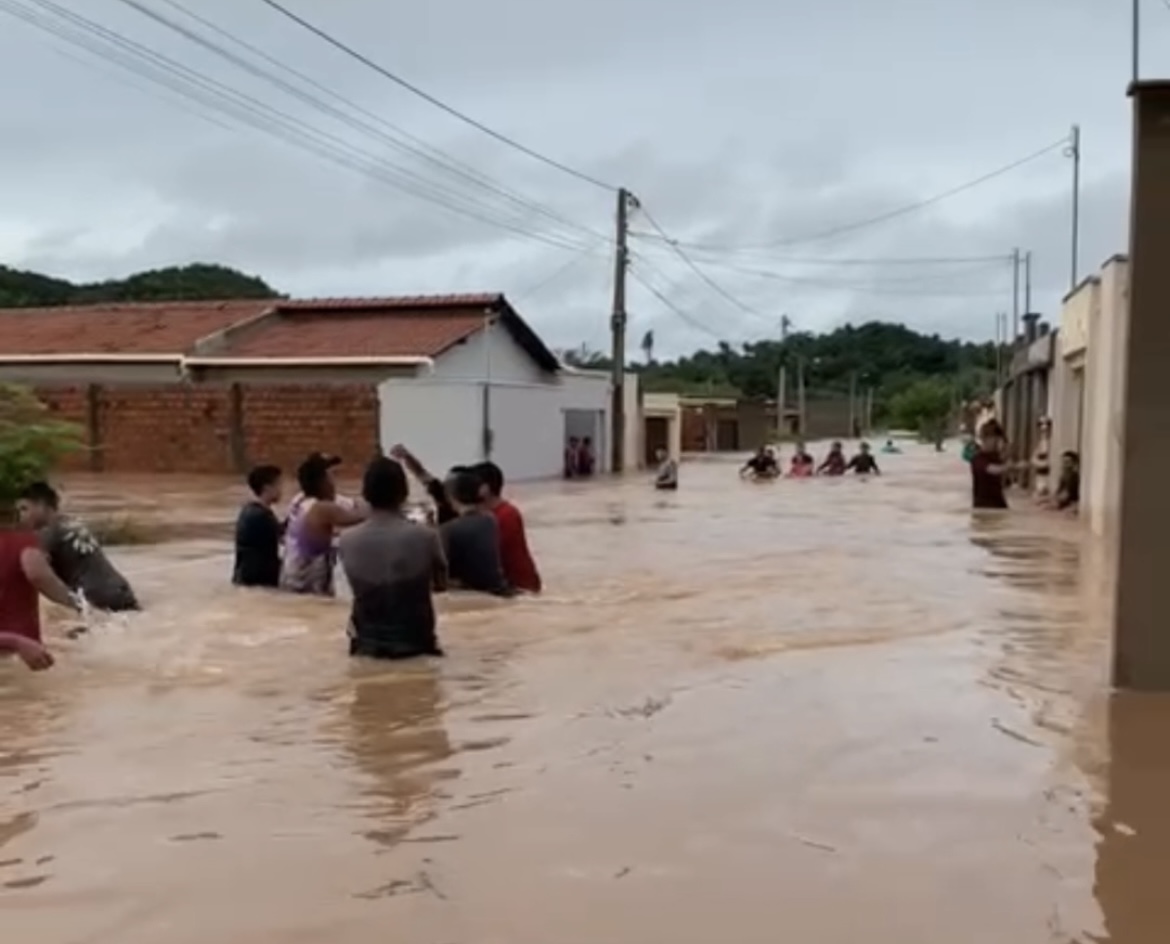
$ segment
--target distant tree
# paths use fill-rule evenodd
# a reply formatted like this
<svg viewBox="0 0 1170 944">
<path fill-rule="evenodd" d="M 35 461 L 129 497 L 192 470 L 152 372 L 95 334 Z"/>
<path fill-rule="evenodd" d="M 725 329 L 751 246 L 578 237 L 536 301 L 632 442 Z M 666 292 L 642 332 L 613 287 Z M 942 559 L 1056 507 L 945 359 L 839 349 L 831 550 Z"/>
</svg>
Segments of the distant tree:
<svg viewBox="0 0 1170 944">
<path fill-rule="evenodd" d="M 895 427 L 917 431 L 923 439 L 934 443 L 939 449 L 953 415 L 956 401 L 954 385 L 945 379 L 932 377 L 916 381 L 891 399 L 888 406 L 888 418 Z"/>
<path fill-rule="evenodd" d="M 220 265 L 194 264 L 186 266 L 158 269 L 132 275 L 124 279 L 78 284 L 32 272 L 26 272 L 0 266 L 0 307 L 31 307 L 139 301 L 195 301 L 278 297 L 278 293 L 263 280 Z"/>
<path fill-rule="evenodd" d="M 11 514 L 20 493 L 31 482 L 46 478 L 57 461 L 67 454 L 84 447 L 81 430 L 72 424 L 55 419 L 47 407 L 28 388 L 10 384 L 0 384 L 0 509 L 6 517 Z"/>
<path fill-rule="evenodd" d="M 565 364 L 580 369 L 599 370 L 608 369 L 610 365 L 610 359 L 600 352 L 593 349 L 583 343 L 576 348 L 565 349 L 560 352 L 560 357 Z"/>
<path fill-rule="evenodd" d="M 653 364 L 653 353 L 655 342 L 655 337 L 652 329 L 646 331 L 643 336 L 640 346 L 647 365 Z"/>
</svg>

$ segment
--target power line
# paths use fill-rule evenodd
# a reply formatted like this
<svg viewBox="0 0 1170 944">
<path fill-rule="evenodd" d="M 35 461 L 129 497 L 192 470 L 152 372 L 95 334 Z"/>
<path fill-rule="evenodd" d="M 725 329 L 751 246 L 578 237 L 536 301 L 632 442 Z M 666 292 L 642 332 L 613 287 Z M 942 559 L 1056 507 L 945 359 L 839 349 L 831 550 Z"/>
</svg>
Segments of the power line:
<svg viewBox="0 0 1170 944">
<path fill-rule="evenodd" d="M 337 49 L 406 90 L 464 123 L 476 129 L 497 141 L 539 162 L 608 192 L 616 192 L 618 188 L 586 173 L 539 152 L 469 116 L 377 63 L 319 27 L 303 18 L 275 0 L 259 0 L 265 5 Z"/>
<path fill-rule="evenodd" d="M 882 223 L 920 210 L 972 189 L 1006 174 L 1068 145 L 1070 139 L 1067 135 L 1038 150 L 987 173 L 929 197 L 880 214 L 826 230 L 819 233 L 761 244 L 733 247 L 687 242 L 681 244 L 689 248 L 716 251 L 734 251 L 748 249 L 765 249 L 773 247 L 796 245 L 824 240 Z"/>
<path fill-rule="evenodd" d="M 707 335 L 717 341 L 726 340 L 704 324 L 685 312 L 673 302 L 662 292 L 654 286 L 635 269 L 631 269 L 629 274 L 647 290 L 670 311 L 691 327 Z"/>
<path fill-rule="evenodd" d="M 398 150 L 419 158 L 445 171 L 486 189 L 521 207 L 596 238 L 608 238 L 500 184 L 471 166 L 448 154 L 330 89 L 326 86 L 190 9 L 178 0 L 160 0 L 217 35 L 233 43 L 272 66 L 295 78 L 387 130 L 388 134 L 363 122 L 246 61 L 208 39 L 152 10 L 137 0 L 118 0 L 142 15 L 218 55 L 242 69 L 275 85 L 292 95 L 355 129 L 373 136 Z"/>
<path fill-rule="evenodd" d="M 592 258 L 597 258 L 597 245 L 575 254 L 563 264 L 557 267 L 545 277 L 523 289 L 515 295 L 513 301 L 518 302 L 523 299 L 532 297 L 560 278 L 583 261 Z"/>
<path fill-rule="evenodd" d="M 730 255 L 737 256 L 754 253 L 758 261 L 800 266 L 847 267 L 877 267 L 911 265 L 916 266 L 981 264 L 995 262 L 1010 262 L 1012 258 L 1011 252 L 995 255 L 908 257 L 904 256 L 882 257 L 793 256 L 781 255 L 761 250 L 697 248 L 692 244 L 685 243 L 692 251 L 708 255 Z M 650 233 L 632 232 L 631 236 L 662 241 L 656 234 Z M 708 264 L 719 264 L 712 260 Z"/>
<path fill-rule="evenodd" d="M 721 297 L 728 301 L 741 311 L 754 317 L 770 321 L 767 317 L 746 304 L 732 294 L 700 268 L 680 246 L 677 242 L 670 238 L 645 206 L 640 203 L 639 208 L 646 220 L 656 232 L 685 264 L 706 284 Z"/>
<path fill-rule="evenodd" d="M 481 204 L 474 210 L 457 202 L 468 197 L 408 170 L 388 164 L 385 160 L 240 91 L 189 68 L 145 46 L 49 0 L 29 0 L 42 13 L 38 13 L 13 0 L 0 0 L 0 10 L 50 35 L 70 43 L 184 97 L 228 116 L 252 130 L 257 130 L 372 179 L 456 213 L 562 249 L 580 250 L 582 245 L 560 236 L 531 231 L 515 223 L 484 214 L 499 209 Z"/>
</svg>

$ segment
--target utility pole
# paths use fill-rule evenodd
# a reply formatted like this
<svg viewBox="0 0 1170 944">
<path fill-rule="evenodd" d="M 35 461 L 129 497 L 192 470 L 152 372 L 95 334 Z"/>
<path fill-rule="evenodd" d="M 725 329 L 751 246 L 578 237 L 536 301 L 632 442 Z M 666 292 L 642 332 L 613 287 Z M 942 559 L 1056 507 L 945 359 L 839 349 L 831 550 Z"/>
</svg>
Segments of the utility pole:
<svg viewBox="0 0 1170 944">
<path fill-rule="evenodd" d="M 1032 252 L 1028 251 L 1024 255 L 1024 313 L 1032 313 Z"/>
<path fill-rule="evenodd" d="M 856 412 L 856 405 L 857 371 L 852 371 L 850 375 L 849 404 L 849 428 L 847 438 L 853 438 L 856 434 L 858 422 Z"/>
<path fill-rule="evenodd" d="M 867 436 L 873 436 L 873 416 L 874 394 L 874 388 L 871 386 L 867 388 L 866 396 L 865 417 L 864 423 Z"/>
<path fill-rule="evenodd" d="M 995 364 L 996 386 L 997 390 L 1003 384 L 1003 340 L 1002 336 L 1003 328 L 1003 324 L 1006 319 L 1006 315 L 1000 311 L 995 314 Z"/>
<path fill-rule="evenodd" d="M 1079 125 L 1072 125 L 1069 144 L 1064 153 L 1071 158 L 1073 163 L 1071 207 L 1071 228 L 1070 239 L 1071 243 L 1070 292 L 1075 289 L 1079 280 L 1079 240 L 1080 204 L 1081 138 Z"/>
<path fill-rule="evenodd" d="M 1017 247 L 1012 253 L 1013 267 L 1013 287 L 1012 291 L 1013 299 L 1012 324 L 1012 332 L 1009 344 L 1013 346 L 1019 333 L 1020 321 L 1020 276 L 1021 254 Z"/>
<path fill-rule="evenodd" d="M 803 356 L 798 356 L 797 363 L 798 404 L 799 422 L 799 436 L 802 441 L 807 437 L 806 412 L 805 367 L 805 361 Z"/>
<path fill-rule="evenodd" d="M 787 384 L 786 355 L 783 347 L 786 343 L 789 329 L 791 323 L 789 318 L 786 314 L 781 317 L 780 325 L 781 333 L 781 351 L 778 378 L 777 407 L 777 439 L 782 438 L 785 430 Z"/>
<path fill-rule="evenodd" d="M 1131 38 L 1132 79 L 1134 83 L 1138 82 L 1140 77 L 1140 42 L 1141 0 L 1132 0 L 1131 18 L 1132 40 Z"/>
<path fill-rule="evenodd" d="M 626 419 L 624 394 L 625 388 L 626 334 L 627 317 L 626 306 L 626 282 L 629 258 L 627 242 L 628 232 L 628 211 L 631 203 L 637 204 L 625 188 L 618 188 L 617 197 L 613 299 L 611 321 L 612 343 L 611 468 L 612 473 L 624 472 Z"/>
</svg>

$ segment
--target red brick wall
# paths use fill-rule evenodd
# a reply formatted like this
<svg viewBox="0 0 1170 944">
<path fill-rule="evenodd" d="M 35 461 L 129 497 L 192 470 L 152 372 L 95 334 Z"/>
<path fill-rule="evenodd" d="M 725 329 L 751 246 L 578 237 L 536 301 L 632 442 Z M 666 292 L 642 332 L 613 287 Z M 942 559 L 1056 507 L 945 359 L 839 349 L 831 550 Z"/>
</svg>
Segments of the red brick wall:
<svg viewBox="0 0 1170 944">
<path fill-rule="evenodd" d="M 228 385 L 188 385 L 130 386 L 102 385 L 96 389 L 97 437 L 90 436 L 89 393 L 87 387 L 43 388 L 37 392 L 55 414 L 80 426 L 91 451 L 71 457 L 65 467 L 83 469 L 97 466 L 106 471 L 212 473 L 238 473 L 237 453 L 246 465 L 273 461 L 290 471 L 313 448 L 337 453 L 357 463 L 366 460 L 378 448 L 378 403 L 376 389 L 366 385 L 243 385 L 240 392 L 241 428 L 233 431 L 232 391 Z"/>
</svg>

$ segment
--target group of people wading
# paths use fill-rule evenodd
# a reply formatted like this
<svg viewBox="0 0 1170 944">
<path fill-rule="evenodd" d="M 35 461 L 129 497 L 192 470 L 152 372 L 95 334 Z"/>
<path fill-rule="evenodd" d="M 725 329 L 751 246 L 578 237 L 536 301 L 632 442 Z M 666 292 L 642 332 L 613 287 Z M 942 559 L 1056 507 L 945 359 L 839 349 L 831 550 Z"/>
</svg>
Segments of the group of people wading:
<svg viewBox="0 0 1170 944">
<path fill-rule="evenodd" d="M 797 443 L 786 476 L 793 478 L 803 478 L 817 476 L 841 476 L 851 472 L 863 475 L 880 475 L 880 469 L 867 442 L 861 442 L 857 453 L 850 458 L 846 458 L 843 445 L 840 441 L 833 441 L 822 461 L 818 464 L 803 443 Z M 761 446 L 740 470 L 740 477 L 756 480 L 779 479 L 783 474 L 780 460 L 775 447 Z M 892 453 L 898 451 L 892 440 L 887 442 L 883 451 Z"/>
<path fill-rule="evenodd" d="M 331 597 L 335 595 L 334 571 L 339 563 L 353 594 L 348 630 L 351 654 L 390 659 L 442 654 L 437 638 L 433 593 L 455 588 L 502 597 L 541 592 L 542 582 L 528 546 L 523 518 L 518 508 L 503 497 L 504 475 L 494 462 L 452 468 L 441 481 L 403 446 L 395 446 L 388 456 L 374 457 L 364 471 L 359 501 L 339 496 L 332 472 L 341 462 L 340 458 L 314 452 L 299 465 L 296 476 L 299 489 L 282 520 L 274 510 L 282 498 L 282 471 L 274 465 L 257 466 L 247 476 L 252 497 L 238 513 L 233 581 L 238 586 L 265 587 L 293 593 Z M 409 514 L 409 472 L 424 486 L 435 507 L 422 521 Z"/>
<path fill-rule="evenodd" d="M 1062 453 L 1056 488 L 1052 490 L 1049 484 L 1051 472 L 1049 453 L 1051 422 L 1045 417 L 1039 421 L 1039 443 L 1032 461 L 1013 465 L 1008 459 L 1008 442 L 1004 429 L 996 418 L 987 418 L 979 425 L 976 436 L 968 438 L 963 447 L 963 458 L 970 464 L 972 487 L 972 507 L 976 509 L 1008 509 L 1006 488 L 1014 479 L 1026 480 L 1029 472 L 1035 483 L 1035 496 L 1041 505 L 1063 511 L 1075 511 L 1080 504 L 1080 456 L 1070 449 Z"/>
</svg>

